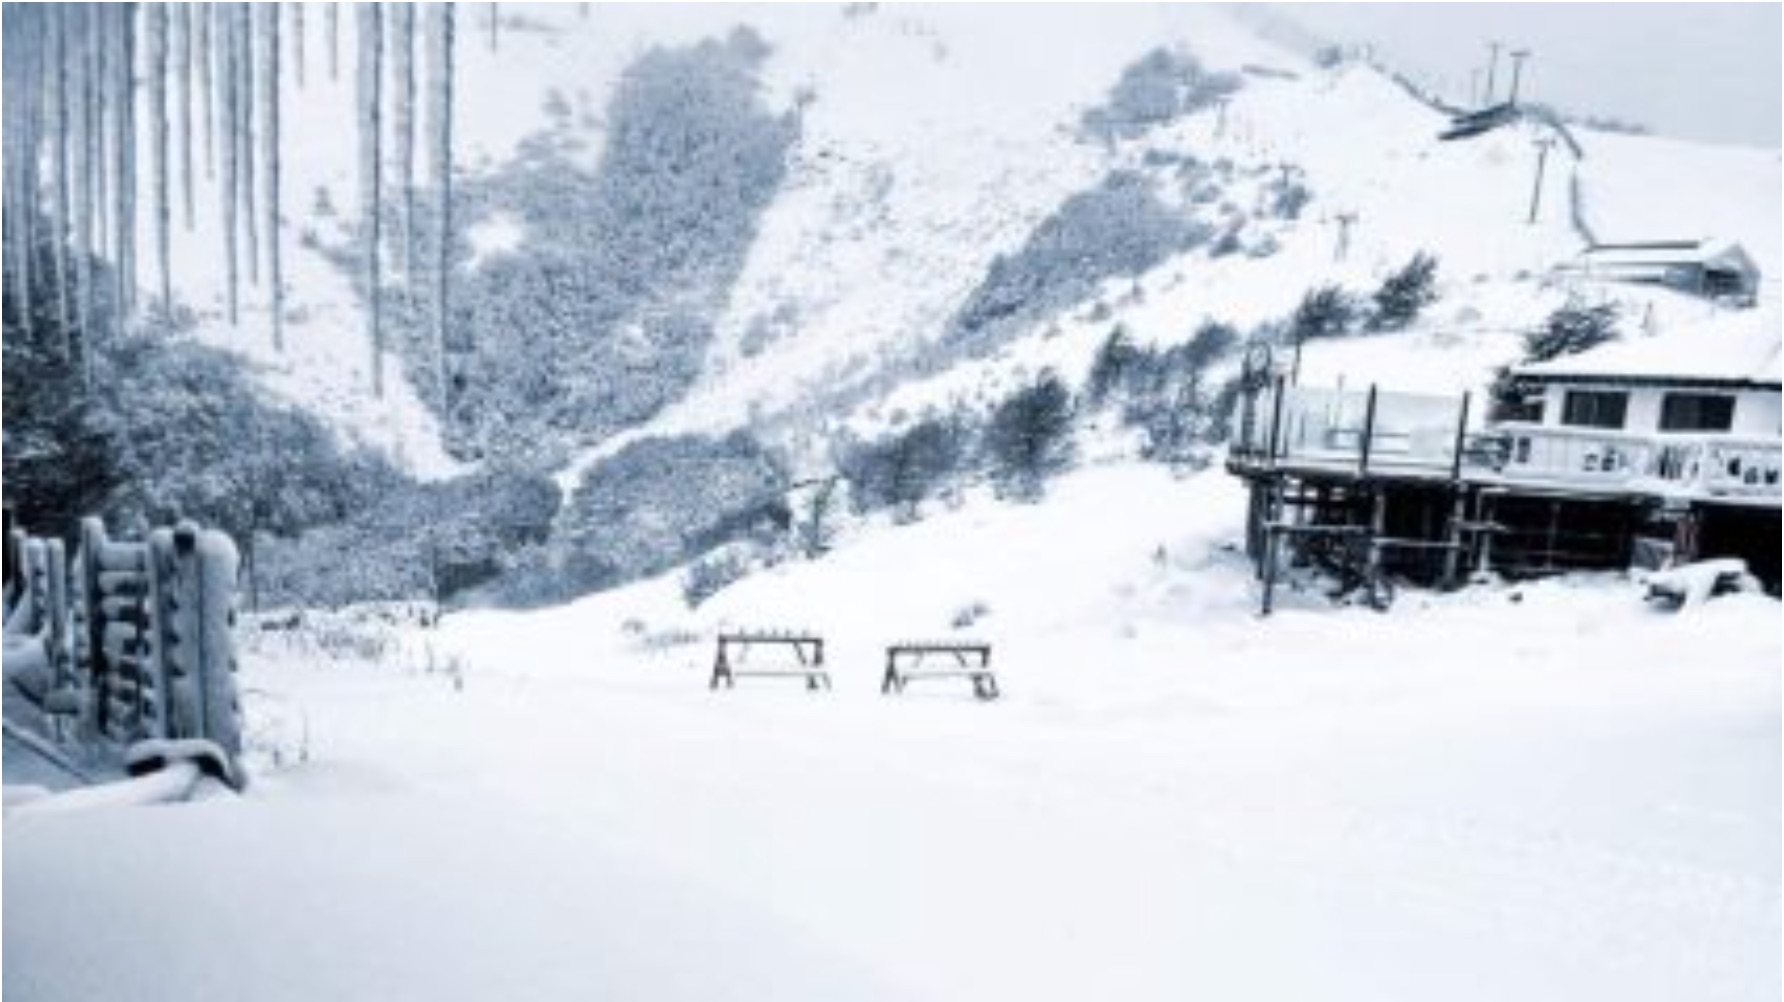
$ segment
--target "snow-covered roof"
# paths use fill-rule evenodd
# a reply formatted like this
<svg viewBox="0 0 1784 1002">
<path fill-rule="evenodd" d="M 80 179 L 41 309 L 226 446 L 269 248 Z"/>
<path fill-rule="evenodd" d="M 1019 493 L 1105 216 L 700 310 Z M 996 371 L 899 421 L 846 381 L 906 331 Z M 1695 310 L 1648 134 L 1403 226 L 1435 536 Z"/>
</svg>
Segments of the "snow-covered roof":
<svg viewBox="0 0 1784 1002">
<path fill-rule="evenodd" d="M 1702 239 L 1692 240 L 1597 244 L 1581 253 L 1578 264 L 1590 268 L 1705 266 L 1718 265 L 1757 274 L 1757 265 L 1749 254 L 1737 243 L 1724 240 Z"/>
<path fill-rule="evenodd" d="M 1572 356 L 1518 366 L 1517 374 L 1542 379 L 1609 379 L 1663 382 L 1698 382 L 1779 388 L 1781 337 L 1773 318 L 1749 317 L 1752 322 L 1682 328 L 1661 334 L 1624 338 Z"/>
</svg>

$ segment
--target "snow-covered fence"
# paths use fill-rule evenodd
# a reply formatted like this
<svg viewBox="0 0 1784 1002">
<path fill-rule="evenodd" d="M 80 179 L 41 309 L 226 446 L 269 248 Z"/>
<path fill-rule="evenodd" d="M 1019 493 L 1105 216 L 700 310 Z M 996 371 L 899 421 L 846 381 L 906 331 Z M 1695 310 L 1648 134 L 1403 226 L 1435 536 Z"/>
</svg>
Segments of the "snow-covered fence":
<svg viewBox="0 0 1784 1002">
<path fill-rule="evenodd" d="M 5 616 L 8 695 L 16 693 L 40 710 L 54 739 L 83 743 L 94 757 L 116 759 L 118 751 L 148 740 L 208 742 L 230 767 L 242 744 L 233 632 L 238 555 L 229 536 L 188 523 L 156 530 L 141 542 L 110 539 L 101 521 L 91 517 L 81 523 L 78 547 L 72 560 L 65 559 L 61 540 L 32 538 L 8 525 Z"/>
</svg>

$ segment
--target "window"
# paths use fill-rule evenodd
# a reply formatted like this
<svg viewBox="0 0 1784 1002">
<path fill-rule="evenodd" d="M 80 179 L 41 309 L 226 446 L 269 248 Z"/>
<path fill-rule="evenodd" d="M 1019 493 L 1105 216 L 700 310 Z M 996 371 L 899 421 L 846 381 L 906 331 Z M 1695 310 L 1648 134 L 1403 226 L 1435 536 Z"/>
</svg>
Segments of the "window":
<svg viewBox="0 0 1784 1002">
<path fill-rule="evenodd" d="M 1732 429 L 1735 398 L 1728 395 L 1697 393 L 1670 393 L 1664 396 L 1660 421 L 1660 430 L 1670 432 L 1723 432 Z"/>
<path fill-rule="evenodd" d="M 1624 426 L 1629 395 L 1625 392 L 1609 391 L 1570 391 L 1566 392 L 1563 405 L 1562 424 L 1573 426 L 1609 429 L 1620 429 Z"/>
</svg>

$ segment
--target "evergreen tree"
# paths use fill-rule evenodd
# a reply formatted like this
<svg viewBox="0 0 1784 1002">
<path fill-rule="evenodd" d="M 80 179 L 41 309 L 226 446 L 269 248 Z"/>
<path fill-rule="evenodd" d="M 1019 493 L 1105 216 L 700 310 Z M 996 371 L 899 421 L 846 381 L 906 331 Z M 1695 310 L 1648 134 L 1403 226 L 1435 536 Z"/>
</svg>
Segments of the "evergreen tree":
<svg viewBox="0 0 1784 1002">
<path fill-rule="evenodd" d="M 1031 385 L 1016 392 L 995 409 L 986 430 L 986 448 L 999 484 L 1012 497 L 1031 499 L 1040 495 L 1047 477 L 1069 465 L 1072 457 L 1071 426 L 1074 414 L 1070 390 L 1056 374 L 1048 372 Z"/>
<path fill-rule="evenodd" d="M 1425 307 L 1437 300 L 1435 282 L 1438 260 L 1428 252 L 1418 252 L 1407 264 L 1387 278 L 1373 296 L 1373 310 L 1369 322 L 1370 330 L 1390 331 L 1403 329 L 1415 321 Z"/>
</svg>

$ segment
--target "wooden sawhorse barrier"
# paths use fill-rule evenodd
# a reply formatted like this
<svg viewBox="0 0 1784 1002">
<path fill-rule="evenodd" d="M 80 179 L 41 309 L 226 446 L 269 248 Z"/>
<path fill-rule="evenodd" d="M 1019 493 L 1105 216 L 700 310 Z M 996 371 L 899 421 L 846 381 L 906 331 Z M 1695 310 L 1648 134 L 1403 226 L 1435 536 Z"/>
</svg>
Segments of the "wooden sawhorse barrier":
<svg viewBox="0 0 1784 1002">
<path fill-rule="evenodd" d="M 733 632 L 720 634 L 717 639 L 717 651 L 708 689 L 716 690 L 723 684 L 727 689 L 735 687 L 735 679 L 740 676 L 803 678 L 808 690 L 831 689 L 831 682 L 824 660 L 824 639 L 814 634 L 782 632 Z M 789 649 L 793 656 L 793 663 L 782 662 L 766 665 L 746 665 L 748 652 L 757 647 Z"/>
<path fill-rule="evenodd" d="M 1000 697 L 997 679 L 990 666 L 991 644 L 979 642 L 931 641 L 893 644 L 886 649 L 886 666 L 882 681 L 882 694 L 902 693 L 908 683 L 926 679 L 965 678 L 971 681 L 974 696 L 985 701 Z M 948 659 L 941 665 L 925 663 L 932 659 Z"/>
</svg>

